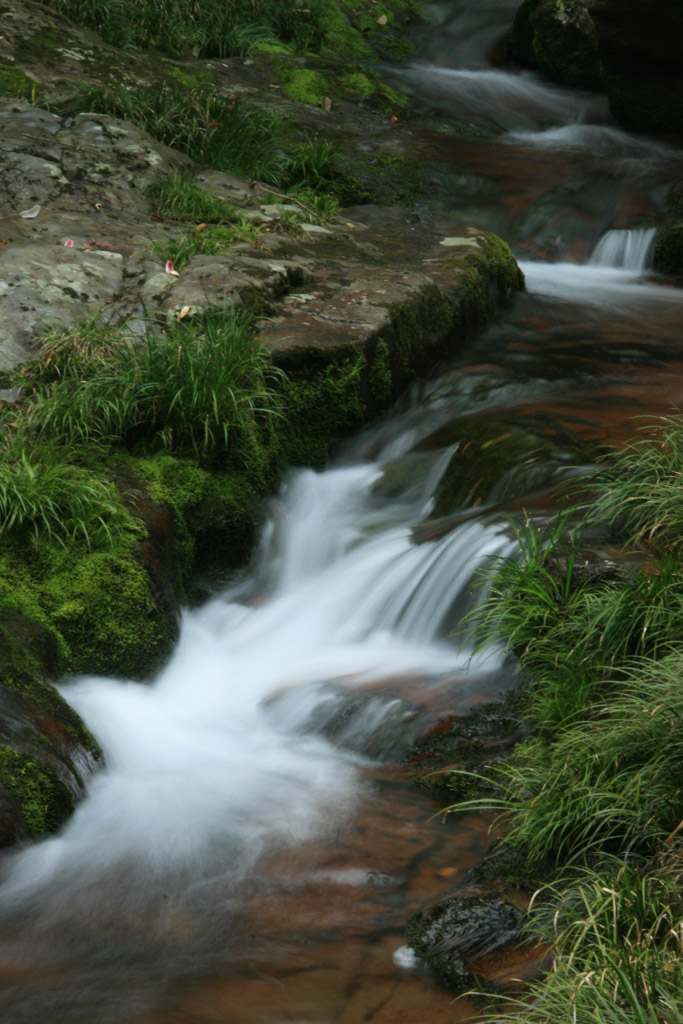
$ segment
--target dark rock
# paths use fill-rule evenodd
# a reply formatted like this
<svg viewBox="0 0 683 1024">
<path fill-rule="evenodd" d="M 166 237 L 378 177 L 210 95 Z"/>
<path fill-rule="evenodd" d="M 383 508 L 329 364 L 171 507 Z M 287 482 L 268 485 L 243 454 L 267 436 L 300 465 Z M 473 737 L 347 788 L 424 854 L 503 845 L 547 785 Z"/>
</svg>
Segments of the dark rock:
<svg viewBox="0 0 683 1024">
<path fill-rule="evenodd" d="M 602 84 L 603 70 L 598 51 L 599 41 L 597 29 L 583 0 L 525 0 L 516 14 L 510 41 L 510 52 L 524 63 L 538 68 L 563 83 L 596 89 Z"/>
<path fill-rule="evenodd" d="M 512 904 L 489 896 L 467 895 L 456 895 L 441 902 L 430 908 L 415 912 L 409 920 L 409 944 L 430 968 L 441 982 L 458 992 L 470 984 L 472 974 L 476 974 L 476 962 L 485 956 L 500 949 L 518 937 L 524 913 Z"/>
<path fill-rule="evenodd" d="M 653 258 L 653 266 L 655 270 L 667 274 L 683 274 L 683 221 L 659 229 L 656 236 Z"/>
<path fill-rule="evenodd" d="M 510 52 L 522 63 L 538 68 L 559 81 L 587 88 L 601 88 L 607 91 L 612 114 L 628 129 L 678 135 L 683 134 L 683 75 L 680 69 L 680 49 L 683 36 L 683 7 L 668 0 L 633 0 L 627 6 L 620 0 L 525 0 L 518 9 L 510 39 Z"/>
</svg>

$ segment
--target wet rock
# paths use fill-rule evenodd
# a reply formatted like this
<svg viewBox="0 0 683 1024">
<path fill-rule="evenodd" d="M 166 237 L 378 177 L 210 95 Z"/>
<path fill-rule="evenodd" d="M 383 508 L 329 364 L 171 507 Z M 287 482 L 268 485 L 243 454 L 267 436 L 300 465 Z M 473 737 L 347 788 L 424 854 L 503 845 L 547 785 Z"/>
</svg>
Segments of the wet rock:
<svg viewBox="0 0 683 1024">
<path fill-rule="evenodd" d="M 508 902 L 487 896 L 469 895 L 455 895 L 425 910 L 417 911 L 409 920 L 409 944 L 443 984 L 456 991 L 466 989 L 477 972 L 477 961 L 514 941 L 519 934 L 523 918 L 523 911 Z"/>
<path fill-rule="evenodd" d="M 438 517 L 483 504 L 513 500 L 544 488 L 557 485 L 572 456 L 564 452 L 544 438 L 509 421 L 471 418 L 457 420 L 438 431 L 424 442 L 424 446 L 456 444 L 456 448 L 435 491 L 433 514 Z"/>
<path fill-rule="evenodd" d="M 593 88 L 601 86 L 603 71 L 598 52 L 599 41 L 597 29 L 584 0 L 525 0 L 516 13 L 510 40 L 511 53 L 524 63 L 536 67 L 565 84 Z"/>
<path fill-rule="evenodd" d="M 77 800 L 83 796 L 85 777 L 97 763 L 99 756 L 97 746 L 80 719 L 59 694 L 45 679 L 45 675 L 54 670 L 58 659 L 55 637 L 46 627 L 21 615 L 4 610 L 0 617 L 0 847 L 53 831 L 69 817 Z"/>
<path fill-rule="evenodd" d="M 628 129 L 683 135 L 683 76 L 680 69 L 680 41 L 683 36 L 683 9 L 667 0 L 634 0 L 626 6 L 619 0 L 525 0 L 518 9 L 510 39 L 511 52 L 523 63 L 539 68 L 559 81 L 588 88 L 601 88 L 607 91 L 612 114 Z"/>
<path fill-rule="evenodd" d="M 653 256 L 653 268 L 661 273 L 678 275 L 683 274 L 683 221 L 662 228 L 657 232 Z"/>
</svg>

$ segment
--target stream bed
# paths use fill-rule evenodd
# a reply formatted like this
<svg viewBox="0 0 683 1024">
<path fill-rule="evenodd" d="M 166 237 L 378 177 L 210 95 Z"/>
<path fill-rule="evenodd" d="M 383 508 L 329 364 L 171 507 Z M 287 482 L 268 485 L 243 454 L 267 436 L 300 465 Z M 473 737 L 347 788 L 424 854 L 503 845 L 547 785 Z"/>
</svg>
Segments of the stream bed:
<svg viewBox="0 0 683 1024">
<path fill-rule="evenodd" d="M 90 780 L 88 796 L 61 834 L 3 860 L 0 893 L 0 1017 L 7 1024 L 282 1024 L 440 1024 L 472 1018 L 473 1006 L 439 987 L 405 953 L 407 916 L 462 879 L 491 843 L 490 819 L 480 814 L 441 819 L 436 802 L 414 787 L 403 760 L 412 743 L 442 719 L 503 695 L 516 683 L 514 665 L 497 650 L 478 655 L 451 634 L 478 598 L 478 569 L 516 549 L 506 526 L 509 513 L 550 507 L 555 490 L 583 469 L 601 444 L 620 442 L 638 427 L 683 407 L 683 290 L 649 271 L 655 218 L 668 187 L 681 173 L 680 151 L 659 141 L 628 135 L 610 121 L 603 98 L 489 65 L 489 56 L 511 22 L 517 0 L 435 4 L 436 23 L 422 40 L 423 59 L 398 73 L 415 89 L 432 118 L 459 130 L 420 130 L 418 158 L 431 161 L 442 183 L 440 201 L 510 241 L 526 277 L 527 291 L 433 379 L 416 385 L 391 415 L 337 452 L 328 470 L 292 472 L 275 500 L 251 570 L 199 610 L 186 611 L 173 660 L 148 684 L 87 677 L 61 687 L 101 743 L 108 767 Z M 463 472 L 455 457 L 478 443 L 482 461 Z M 511 436 L 520 442 L 508 457 L 491 460 Z M 507 976 L 525 971 L 519 961 L 506 965 Z"/>
</svg>

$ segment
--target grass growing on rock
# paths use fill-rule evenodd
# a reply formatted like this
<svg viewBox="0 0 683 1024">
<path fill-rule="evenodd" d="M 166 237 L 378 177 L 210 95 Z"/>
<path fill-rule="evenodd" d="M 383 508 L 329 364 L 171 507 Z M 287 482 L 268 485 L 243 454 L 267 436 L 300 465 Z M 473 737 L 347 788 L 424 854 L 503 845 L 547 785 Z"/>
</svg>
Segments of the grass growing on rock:
<svg viewBox="0 0 683 1024">
<path fill-rule="evenodd" d="M 373 197 L 351 172 L 345 171 L 337 157 L 338 147 L 328 141 L 295 139 L 293 124 L 264 108 L 241 100 L 222 100 L 209 85 L 188 89 L 172 81 L 165 86 L 128 86 L 116 83 L 105 86 L 81 86 L 59 105 L 60 113 L 73 115 L 85 111 L 102 113 L 123 119 L 146 131 L 163 144 L 181 151 L 193 160 L 217 170 L 256 180 L 274 189 L 277 196 L 285 200 L 288 195 L 309 206 L 311 215 L 328 220 L 337 215 L 338 199 L 346 203 L 371 201 Z M 233 207 L 195 187 L 189 176 L 177 172 L 170 181 L 153 183 L 149 193 L 159 215 L 171 219 L 233 222 L 238 219 Z"/>
<path fill-rule="evenodd" d="M 320 52 L 331 34 L 347 37 L 360 51 L 367 50 L 360 35 L 346 24 L 333 0 L 322 0 L 304 7 L 286 0 L 235 0 L 218 6 L 211 0 L 195 0 L 191 5 L 185 0 L 111 0 L 106 4 L 93 0 L 55 0 L 54 8 L 74 21 L 95 29 L 111 44 L 124 48 L 133 46 L 145 49 L 159 49 L 171 54 L 220 57 L 245 54 L 257 45 L 278 44 L 299 52 Z"/>
<path fill-rule="evenodd" d="M 206 462 L 226 457 L 234 464 L 248 458 L 259 417 L 275 414 L 278 402 L 276 386 L 279 377 L 264 349 L 253 340 L 250 315 L 241 309 L 209 312 L 186 323 L 175 322 L 158 331 L 151 326 L 143 340 L 122 336 L 105 361 L 95 366 L 68 351 L 68 333 L 54 339 L 64 358 L 51 360 L 59 374 L 57 381 L 45 382 L 41 375 L 34 384 L 24 421 L 27 432 L 39 439 L 53 439 L 66 447 L 121 447 L 144 452 L 165 451 L 190 455 Z M 25 369 L 24 380 L 31 378 L 31 368 Z M 47 352 L 52 352 L 50 336 L 46 340 Z"/>
</svg>

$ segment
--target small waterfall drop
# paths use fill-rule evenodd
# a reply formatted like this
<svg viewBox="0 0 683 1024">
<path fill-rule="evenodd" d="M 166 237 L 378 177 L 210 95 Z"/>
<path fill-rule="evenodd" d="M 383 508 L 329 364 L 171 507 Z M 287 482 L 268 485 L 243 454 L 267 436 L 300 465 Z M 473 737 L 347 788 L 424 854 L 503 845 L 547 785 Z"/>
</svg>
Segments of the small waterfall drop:
<svg viewBox="0 0 683 1024">
<path fill-rule="evenodd" d="M 228 850 L 234 879 L 249 871 L 264 851 L 305 841 L 334 823 L 358 794 L 354 761 L 317 734 L 315 709 L 369 683 L 417 673 L 428 681 L 444 673 L 468 676 L 471 652 L 448 640 L 448 634 L 471 599 L 466 595 L 473 574 L 490 556 L 511 551 L 511 540 L 497 527 L 471 521 L 438 541 L 416 544 L 411 535 L 411 520 L 425 511 L 425 494 L 413 494 L 403 505 L 403 524 L 396 523 L 396 507 L 384 517 L 371 489 L 381 472 L 373 463 L 316 473 L 306 470 L 293 475 L 275 506 L 275 519 L 266 531 L 267 571 L 215 598 L 200 610 L 184 613 L 179 648 L 153 685 L 89 677 L 63 686 L 62 691 L 99 739 L 108 767 L 90 780 L 89 795 L 63 833 L 13 858 L 2 898 L 5 908 L 55 886 L 61 891 L 129 865 L 158 877 L 202 863 L 210 849 Z M 376 734 L 396 701 L 380 702 L 359 730 Z"/>
<path fill-rule="evenodd" d="M 596 246 L 589 262 L 592 266 L 604 266 L 616 268 L 622 268 L 639 274 L 648 268 L 654 244 L 656 228 L 652 227 L 643 229 L 613 229 L 604 234 Z"/>
</svg>

